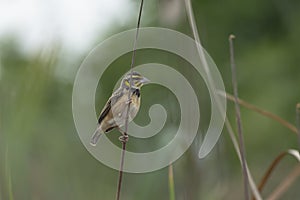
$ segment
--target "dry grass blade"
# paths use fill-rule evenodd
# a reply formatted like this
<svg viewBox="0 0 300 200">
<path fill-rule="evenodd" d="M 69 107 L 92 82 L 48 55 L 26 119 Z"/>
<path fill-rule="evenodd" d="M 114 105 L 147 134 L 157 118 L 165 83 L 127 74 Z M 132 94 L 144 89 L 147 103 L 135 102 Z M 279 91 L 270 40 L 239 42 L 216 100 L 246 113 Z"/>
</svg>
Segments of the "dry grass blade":
<svg viewBox="0 0 300 200">
<path fill-rule="evenodd" d="M 241 99 L 239 98 L 238 97 L 237 101 L 239 104 L 249 109 L 261 114 L 262 115 L 270 118 L 278 122 L 293 132 L 297 134 L 297 129 L 294 125 L 290 123 L 278 116 L 268 111 L 262 109 Z M 228 93 L 224 94 L 220 94 L 222 95 L 226 95 L 226 98 L 231 101 L 235 102 L 235 100 L 234 96 Z M 299 106 L 300 108 L 300 105 Z"/>
<path fill-rule="evenodd" d="M 202 64 L 204 69 L 208 76 L 208 80 L 210 84 L 213 84 L 213 81 L 210 75 L 210 70 L 206 59 L 205 54 L 201 46 L 201 43 L 196 24 L 194 17 L 194 14 L 192 8 L 191 1 L 189 0 L 185 0 L 185 3 L 187 12 L 190 25 L 193 32 L 194 40 L 195 38 L 197 50 L 200 58 L 201 64 Z"/>
<path fill-rule="evenodd" d="M 172 164 L 170 165 L 169 166 L 168 176 L 169 180 L 169 194 L 170 200 L 175 200 L 175 186 L 174 181 L 173 168 Z"/>
<path fill-rule="evenodd" d="M 292 184 L 300 175 L 300 164 L 298 164 L 288 175 L 274 191 L 267 199 L 268 200 L 276 200 L 280 198 L 289 188 Z"/>
<path fill-rule="evenodd" d="M 225 125 L 226 127 L 232 142 L 233 142 L 234 148 L 236 152 L 241 163 L 242 163 L 241 155 L 238 142 L 234 133 L 231 125 L 227 117 L 226 116 Z M 247 164 L 246 162 L 246 168 L 248 175 L 250 187 L 252 191 L 253 196 L 257 199 L 255 200 L 262 200 L 262 198 L 259 191 L 258 190 L 252 176 Z"/>
<path fill-rule="evenodd" d="M 197 44 L 200 44 L 201 44 L 194 16 L 190 0 L 185 0 L 185 3 L 188 17 L 193 33 L 195 39 Z M 227 117 L 225 115 L 225 124 L 232 141 L 237 154 L 240 161 L 241 161 L 239 146 L 236 138 L 229 121 Z M 246 162 L 247 172 L 249 177 L 249 181 L 252 192 L 254 196 L 255 196 L 257 200 L 262 200 L 262 199 L 258 191 L 251 174 Z M 197 48 L 200 59 L 205 70 L 209 75 L 209 70 L 203 50 L 197 45 Z M 220 104 L 221 103 L 217 101 L 218 108 L 221 109 Z M 210 84 L 214 84 L 209 80 Z M 215 94 L 214 92 L 213 95 Z"/>
<path fill-rule="evenodd" d="M 283 152 L 276 157 L 271 164 L 263 177 L 258 187 L 260 193 L 263 189 L 267 181 L 270 177 L 270 176 L 276 167 L 282 160 L 285 156 L 290 155 L 294 157 L 299 163 L 300 161 L 300 156 L 298 151 L 293 149 L 286 150 L 288 151 Z M 252 199 L 255 200 L 255 198 Z"/>
<path fill-rule="evenodd" d="M 231 69 L 232 73 L 232 82 L 233 86 L 235 103 L 236 117 L 237 125 L 238 129 L 239 141 L 239 145 L 241 156 L 242 162 L 242 166 L 244 181 L 244 191 L 245 199 L 248 200 L 249 198 L 249 187 L 248 174 L 246 168 L 246 162 L 245 149 L 243 133 L 242 126 L 240 108 L 238 102 L 237 104 L 238 95 L 237 78 L 235 62 L 234 58 L 234 54 L 233 39 L 235 38 L 234 34 L 229 36 L 230 50 Z"/>
</svg>

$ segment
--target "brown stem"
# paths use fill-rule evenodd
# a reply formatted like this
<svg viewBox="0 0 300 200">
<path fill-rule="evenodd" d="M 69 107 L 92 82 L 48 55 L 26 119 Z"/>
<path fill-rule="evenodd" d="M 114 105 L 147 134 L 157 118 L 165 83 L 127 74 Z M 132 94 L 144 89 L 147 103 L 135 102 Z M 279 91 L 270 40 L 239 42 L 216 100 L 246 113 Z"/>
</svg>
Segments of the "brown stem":
<svg viewBox="0 0 300 200">
<path fill-rule="evenodd" d="M 116 199 L 119 200 L 120 198 L 121 186 L 123 175 L 123 169 L 125 156 L 126 146 L 126 141 L 124 141 L 126 140 L 122 141 L 122 152 L 121 157 L 120 168 L 118 182 L 118 186 L 117 190 Z"/>
<path fill-rule="evenodd" d="M 271 174 L 275 168 L 279 163 L 286 154 L 287 156 L 287 152 L 284 152 L 282 153 L 278 156 L 277 156 L 268 169 L 261 181 L 258 187 L 258 188 L 261 193 L 265 185 Z"/>
<path fill-rule="evenodd" d="M 240 109 L 237 99 L 238 101 L 238 93 L 236 69 L 234 57 L 234 53 L 233 40 L 235 38 L 234 34 L 229 36 L 230 50 L 231 69 L 232 73 L 232 81 L 234 93 L 235 103 L 236 117 L 238 130 L 239 140 L 239 144 L 241 155 L 242 162 L 242 166 L 244 181 L 244 191 L 245 199 L 248 200 L 249 198 L 249 184 L 248 175 L 246 167 L 245 148 L 243 134 Z"/>
<path fill-rule="evenodd" d="M 282 160 L 286 155 L 290 155 L 297 159 L 298 162 L 300 162 L 300 158 L 298 150 L 290 149 L 286 151 L 279 154 L 273 161 L 264 175 L 258 187 L 259 192 L 261 193 L 263 189 L 266 184 L 272 173 L 275 169 L 277 166 Z M 255 200 L 255 198 L 252 199 Z"/>
<path fill-rule="evenodd" d="M 296 179 L 297 178 L 300 176 L 300 164 L 298 164 L 288 175 L 282 182 L 274 191 L 267 199 L 268 200 L 276 200 L 280 198 L 284 192 L 286 192 L 288 189 Z"/>
<path fill-rule="evenodd" d="M 278 122 L 293 132 L 297 134 L 297 128 L 292 124 L 278 116 L 268 111 L 262 109 L 241 99 L 239 98 L 238 97 L 237 101 L 239 104 L 243 106 L 260 114 L 270 118 Z M 231 101 L 235 102 L 235 97 L 232 95 L 228 93 L 226 93 L 226 98 Z M 300 108 L 300 105 L 299 106 Z"/>
<path fill-rule="evenodd" d="M 130 92 L 132 87 L 132 76 L 134 61 L 135 61 L 136 47 L 138 36 L 140 25 L 141 18 L 144 0 L 141 0 L 140 8 L 139 12 L 135 38 L 134 43 L 132 58 L 131 62 L 130 71 L 131 75 L 130 76 L 130 82 L 128 98 L 128 104 L 126 112 L 125 125 L 125 130 L 122 136 L 119 138 L 122 143 L 122 150 L 121 157 L 119 174 L 117 191 L 116 196 L 116 200 L 119 200 L 120 198 L 121 189 L 123 174 L 124 160 L 125 158 L 126 144 L 128 140 L 128 135 L 127 135 L 129 119 L 129 113 L 131 102 L 131 96 Z"/>
</svg>

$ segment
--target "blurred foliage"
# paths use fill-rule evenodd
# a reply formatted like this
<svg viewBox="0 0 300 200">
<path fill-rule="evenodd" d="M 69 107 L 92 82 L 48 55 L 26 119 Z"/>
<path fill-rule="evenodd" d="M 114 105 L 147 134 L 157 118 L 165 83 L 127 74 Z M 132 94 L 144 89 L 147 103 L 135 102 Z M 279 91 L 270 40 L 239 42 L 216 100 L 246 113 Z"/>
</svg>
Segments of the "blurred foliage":
<svg viewBox="0 0 300 200">
<path fill-rule="evenodd" d="M 56 44 L 46 47 L 34 55 L 25 53 L 19 50 L 18 42 L 12 38 L 1 38 L 0 43 L 0 194 L 0 199 L 29 199 L 33 200 L 62 199 L 114 199 L 118 172 L 103 165 L 93 158 L 82 145 L 76 132 L 72 116 L 71 102 L 72 88 L 75 73 L 87 52 L 74 56 Z M 193 1 L 193 7 L 203 45 L 215 61 L 223 77 L 227 91 L 231 92 L 231 82 L 229 62 L 228 37 L 231 32 L 237 36 L 235 45 L 240 97 L 272 112 L 293 123 L 295 122 L 295 104 L 300 101 L 300 59 L 299 55 L 300 47 L 300 1 L 296 0 L 237 1 L 233 0 L 223 1 L 214 0 L 210 1 Z M 197 151 L 202 137 L 199 133 L 191 148 L 177 161 L 173 163 L 176 199 L 242 199 L 242 187 L 241 168 L 226 130 L 213 152 L 205 160 L 198 160 Z M 244 129 L 248 163 L 257 183 L 273 159 L 281 152 L 289 148 L 297 148 L 297 139 L 295 135 L 277 123 L 249 110 L 242 109 L 242 118 Z M 145 174 L 125 174 L 122 192 L 122 199 L 168 199 L 168 168 Z M 144 50 L 137 52 L 136 65 L 151 62 L 156 62 L 170 65 L 182 73 L 193 83 L 204 89 L 199 96 L 201 104 L 201 117 L 205 115 L 199 132 L 205 132 L 210 115 L 210 103 L 204 83 L 199 82 L 193 70 L 186 61 L 166 52 Z M 142 26 L 164 26 L 191 35 L 191 30 L 185 14 L 183 3 L 179 3 L 181 11 L 172 17 L 177 19 L 177 23 L 160 19 L 167 15 L 174 1 L 162 0 L 159 1 L 146 1 L 142 22 Z M 143 92 L 143 105 L 136 121 L 139 125 L 149 123 L 148 116 L 143 115 L 154 102 L 158 102 L 165 106 L 168 111 L 168 125 L 176 127 L 178 120 L 178 103 L 172 94 L 164 88 L 149 84 Z M 105 77 L 99 81 L 106 94 L 97 94 L 96 103 L 98 112 L 111 93 L 115 82 L 129 69 L 131 55 L 127 54 L 115 61 L 105 73 Z M 136 139 L 129 146 L 130 150 L 145 151 L 144 147 L 156 150 L 174 135 L 164 135 L 163 131 L 150 142 Z M 293 166 L 295 162 L 288 160 L 277 169 L 262 195 L 269 194 Z M 282 199 L 295 199 L 300 196 L 299 189 L 299 179 Z M 135 26 L 134 20 L 125 26 L 116 28 L 113 24 L 107 36 Z M 235 120 L 233 104 L 228 102 L 228 116 L 233 124 Z M 117 131 L 110 138 L 117 143 Z M 105 39 L 100 37 L 95 44 Z"/>
</svg>

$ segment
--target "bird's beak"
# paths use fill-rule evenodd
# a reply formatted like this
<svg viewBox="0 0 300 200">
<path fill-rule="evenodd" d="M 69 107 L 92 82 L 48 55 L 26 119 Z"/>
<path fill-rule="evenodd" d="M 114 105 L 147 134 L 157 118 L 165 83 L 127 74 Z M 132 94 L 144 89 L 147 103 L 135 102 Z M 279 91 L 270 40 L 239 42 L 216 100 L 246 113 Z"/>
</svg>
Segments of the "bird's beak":
<svg viewBox="0 0 300 200">
<path fill-rule="evenodd" d="M 144 85 L 145 84 L 150 83 L 150 80 L 144 77 L 143 77 L 141 81 Z"/>
</svg>

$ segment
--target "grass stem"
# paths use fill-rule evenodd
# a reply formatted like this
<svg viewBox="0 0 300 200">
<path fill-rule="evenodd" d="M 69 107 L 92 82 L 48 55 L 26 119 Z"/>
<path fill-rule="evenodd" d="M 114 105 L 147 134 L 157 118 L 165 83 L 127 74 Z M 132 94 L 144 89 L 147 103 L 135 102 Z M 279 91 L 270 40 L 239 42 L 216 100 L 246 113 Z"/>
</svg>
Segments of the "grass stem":
<svg viewBox="0 0 300 200">
<path fill-rule="evenodd" d="M 282 159 L 288 155 L 290 155 L 294 157 L 298 162 L 299 164 L 300 162 L 300 156 L 298 151 L 293 149 L 290 149 L 286 151 L 279 154 L 273 161 L 266 172 L 261 181 L 258 187 L 259 192 L 263 192 L 262 191 L 267 181 L 270 177 L 272 173 L 276 167 L 282 160 Z M 255 198 L 252 199 L 255 200 Z"/>
<path fill-rule="evenodd" d="M 270 112 L 260 108 L 254 105 L 247 102 L 246 101 L 239 98 L 238 97 L 237 101 L 240 105 L 246 108 L 254 111 L 262 115 L 272 119 L 278 122 L 282 125 L 289 129 L 290 130 L 294 133 L 298 134 L 297 132 L 297 128 L 292 124 L 278 116 Z M 220 94 L 226 96 L 227 99 L 233 102 L 236 102 L 234 96 L 228 93 L 224 94 Z M 300 114 L 300 110 L 299 108 L 299 112 Z M 300 108 L 300 105 L 299 106 Z M 300 133 L 299 134 L 300 136 Z"/>
<path fill-rule="evenodd" d="M 122 146 L 122 150 L 121 157 L 119 174 L 117 190 L 116 196 L 116 200 L 119 200 L 120 198 L 121 189 L 123 174 L 124 161 L 125 157 L 126 145 L 128 137 L 127 133 L 128 129 L 129 117 L 129 113 L 131 101 L 130 102 L 131 96 L 131 95 L 129 91 L 128 97 L 128 104 L 126 112 L 125 125 L 125 129 L 123 134 L 123 138 L 121 140 Z M 143 7 L 144 0 L 141 0 L 141 2 L 139 12 L 135 38 L 134 43 L 132 58 L 130 68 L 130 72 L 131 74 L 130 79 L 130 83 L 129 90 L 130 92 L 131 91 L 132 83 L 132 75 L 135 58 L 136 51 L 136 47 L 138 36 L 140 25 L 141 18 Z"/>
<path fill-rule="evenodd" d="M 238 97 L 238 93 L 236 69 L 234 57 L 234 53 L 233 40 L 235 37 L 234 35 L 230 35 L 229 37 L 230 51 L 231 70 L 232 72 L 232 81 L 234 93 L 235 100 L 236 104 L 235 102 L 236 117 L 238 130 L 239 140 L 239 144 L 242 162 L 242 166 L 244 181 L 244 191 L 245 199 L 248 200 L 249 198 L 249 184 L 248 175 L 246 167 L 245 147 L 244 142 L 242 126 L 240 108 L 238 102 L 237 104 Z"/>
<path fill-rule="evenodd" d="M 169 194 L 170 200 L 175 200 L 175 189 L 173 170 L 173 165 L 171 165 L 173 164 L 169 165 L 168 177 L 169 177 Z"/>
<path fill-rule="evenodd" d="M 280 198 L 290 187 L 293 183 L 300 175 L 300 164 L 294 167 L 294 168 L 288 175 L 274 191 L 267 199 L 268 200 L 276 200 Z"/>
</svg>

